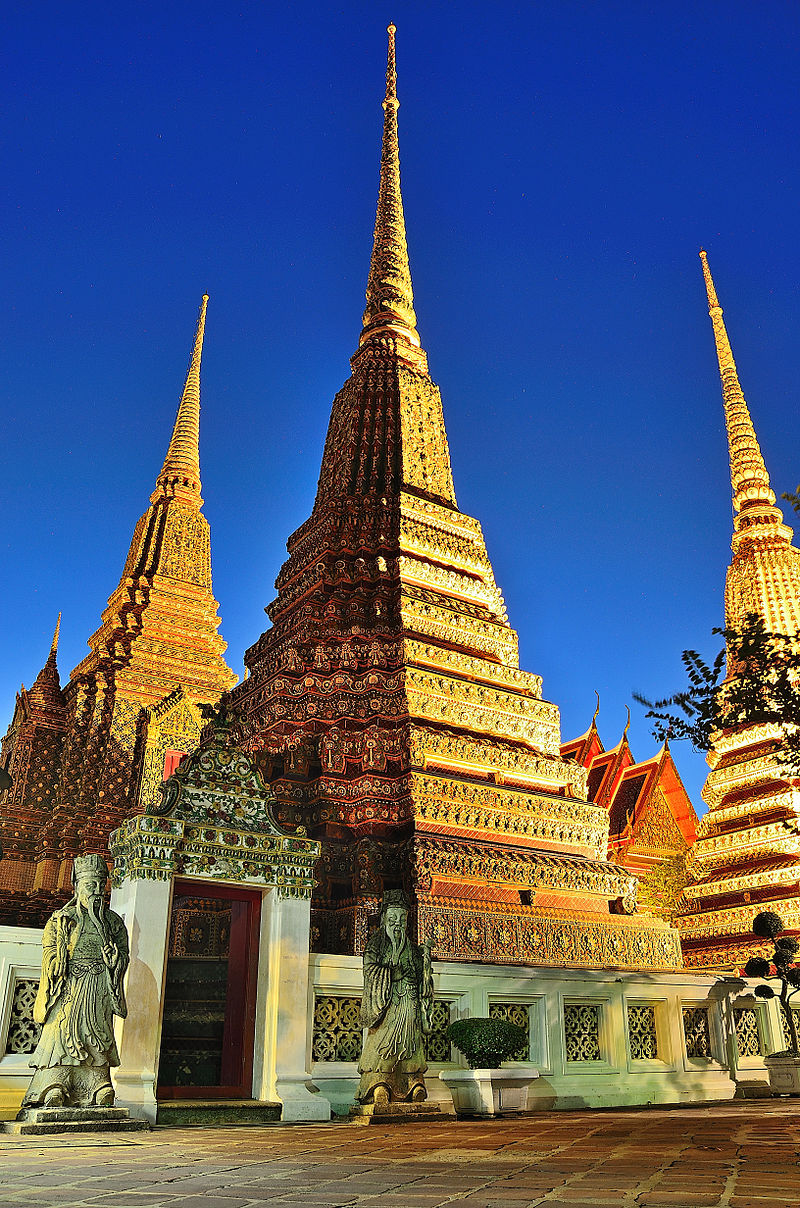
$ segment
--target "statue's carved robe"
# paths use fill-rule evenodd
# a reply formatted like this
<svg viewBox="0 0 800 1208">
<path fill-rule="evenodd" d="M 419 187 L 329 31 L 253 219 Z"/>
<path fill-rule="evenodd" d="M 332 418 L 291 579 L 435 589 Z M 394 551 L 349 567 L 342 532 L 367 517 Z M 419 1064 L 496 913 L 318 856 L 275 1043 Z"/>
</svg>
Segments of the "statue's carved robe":
<svg viewBox="0 0 800 1208">
<path fill-rule="evenodd" d="M 368 940 L 364 955 L 364 987 L 360 1021 L 369 1028 L 358 1067 L 361 1077 L 357 1098 L 363 1103 L 371 1099 L 377 1086 L 386 1086 L 392 1099 L 403 1100 L 411 1098 L 416 1087 L 424 1085 L 423 1075 L 427 1069 L 423 1038 L 430 1028 L 433 988 L 430 959 L 427 951 L 416 946 L 406 937 L 396 955 L 384 927 L 379 927 Z"/>
<path fill-rule="evenodd" d="M 108 908 L 103 910 L 98 920 L 72 901 L 52 916 L 44 929 L 42 972 L 33 1018 L 44 1025 L 39 1043 L 29 1062 L 36 1070 L 23 1102 L 23 1107 L 39 1105 L 49 1090 L 60 1087 L 67 1102 L 84 1107 L 93 1104 L 99 1091 L 111 1086 L 109 1067 L 120 1064 L 113 1028 L 113 1017 L 127 1015 L 122 981 L 129 959 L 127 934 L 123 920 Z"/>
</svg>

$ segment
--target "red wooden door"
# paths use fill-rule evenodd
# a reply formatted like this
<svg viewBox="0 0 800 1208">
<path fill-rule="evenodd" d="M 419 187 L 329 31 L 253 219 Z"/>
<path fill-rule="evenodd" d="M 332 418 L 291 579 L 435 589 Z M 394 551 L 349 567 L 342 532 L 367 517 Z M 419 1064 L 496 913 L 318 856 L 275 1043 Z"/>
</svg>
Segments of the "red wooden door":
<svg viewBox="0 0 800 1208">
<path fill-rule="evenodd" d="M 260 907 L 261 896 L 258 892 L 198 882 L 180 881 L 175 884 L 171 916 L 158 1085 L 158 1098 L 251 1098 Z"/>
</svg>

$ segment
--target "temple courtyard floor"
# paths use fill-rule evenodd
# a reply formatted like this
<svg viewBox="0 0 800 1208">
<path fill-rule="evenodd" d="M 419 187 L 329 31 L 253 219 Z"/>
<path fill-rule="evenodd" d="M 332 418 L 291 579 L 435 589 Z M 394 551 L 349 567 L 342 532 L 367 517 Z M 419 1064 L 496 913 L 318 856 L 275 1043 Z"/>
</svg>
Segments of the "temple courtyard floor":
<svg viewBox="0 0 800 1208">
<path fill-rule="evenodd" d="M 580 1205 L 601 1208 L 792 1208 L 800 1203 L 800 1100 L 755 1100 L 718 1106 L 537 1113 L 520 1118 L 471 1123 L 444 1116 L 441 1122 L 362 1127 L 338 1121 L 327 1125 L 200 1128 L 159 1128 L 147 1134 L 0 1138 L 0 1208 L 255 1208 L 273 1204 L 282 1208 L 438 1208 L 441 1204 L 478 1208 L 575 1208 Z"/>
</svg>

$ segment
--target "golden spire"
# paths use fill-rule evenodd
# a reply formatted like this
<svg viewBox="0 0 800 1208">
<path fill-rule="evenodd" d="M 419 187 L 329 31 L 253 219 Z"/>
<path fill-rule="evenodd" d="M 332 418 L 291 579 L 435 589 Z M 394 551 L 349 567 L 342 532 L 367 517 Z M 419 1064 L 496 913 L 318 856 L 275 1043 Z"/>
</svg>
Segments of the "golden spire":
<svg viewBox="0 0 800 1208">
<path fill-rule="evenodd" d="M 735 363 L 710 271 L 706 251 L 700 251 L 720 371 L 728 441 L 734 510 L 738 514 L 743 509 L 755 506 L 766 507 L 775 513 L 775 519 L 780 523 L 782 519 L 781 511 L 775 507 L 776 497 L 770 486 L 769 479 L 747 405 L 739 382 Z M 738 516 L 734 526 L 739 529 Z"/>
<path fill-rule="evenodd" d="M 55 658 L 57 654 L 59 640 L 61 619 L 62 613 L 59 612 L 53 638 L 51 645 L 50 652 L 51 656 Z"/>
<path fill-rule="evenodd" d="M 200 371 L 208 295 L 204 293 L 199 313 L 192 354 L 184 388 L 165 460 L 156 482 L 156 489 L 151 498 L 152 503 L 163 497 L 176 495 L 200 504 L 199 431 L 200 396 Z"/>
<path fill-rule="evenodd" d="M 64 704 L 61 692 L 59 675 L 57 667 L 57 655 L 61 617 L 59 612 L 54 634 L 47 660 L 35 680 L 28 694 L 28 698 L 30 702 L 40 708 L 61 710 Z"/>
<path fill-rule="evenodd" d="M 384 119 L 379 189 L 372 255 L 366 292 L 367 305 L 363 317 L 363 327 L 359 342 L 359 349 L 381 337 L 395 342 L 398 353 L 408 352 L 410 362 L 420 365 L 420 338 L 417 334 L 401 192 L 397 115 L 399 104 L 396 93 L 395 26 L 390 24 L 388 28 L 388 53 L 385 97 L 383 101 Z"/>
</svg>

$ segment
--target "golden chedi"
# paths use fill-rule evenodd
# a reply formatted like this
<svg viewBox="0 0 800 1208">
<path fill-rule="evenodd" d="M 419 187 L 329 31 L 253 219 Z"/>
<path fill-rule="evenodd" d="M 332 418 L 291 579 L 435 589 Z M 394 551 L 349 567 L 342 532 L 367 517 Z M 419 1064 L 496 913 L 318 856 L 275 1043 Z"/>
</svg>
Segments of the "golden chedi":
<svg viewBox="0 0 800 1208">
<path fill-rule="evenodd" d="M 249 676 L 234 692 L 249 748 L 260 755 L 280 804 L 280 819 L 325 840 L 314 901 L 314 945 L 323 952 L 361 952 L 383 893 L 402 887 L 415 905 L 417 938 L 434 938 L 436 956 L 473 960 L 641 968 L 679 965 L 677 933 L 660 920 L 635 912 L 636 879 L 607 860 L 608 812 L 586 800 L 586 770 L 560 757 L 559 709 L 541 698 L 541 678 L 519 669 L 516 632 L 510 626 L 478 522 L 458 510 L 439 393 L 430 376 L 416 325 L 400 185 L 394 31 L 390 26 L 378 205 L 362 328 L 350 378 L 334 399 L 313 512 L 288 541 L 289 556 L 276 581 L 277 597 L 267 610 L 272 625 L 245 654 Z"/>
<path fill-rule="evenodd" d="M 202 725 L 199 705 L 216 701 L 238 679 L 222 658 L 227 645 L 217 631 L 220 621 L 212 592 L 209 525 L 203 514 L 199 462 L 200 370 L 208 297 L 202 299 L 190 363 L 166 456 L 148 507 L 136 525 L 119 585 L 110 597 L 97 632 L 89 639 L 90 651 L 61 690 L 56 663 L 56 641 L 32 690 L 21 693 L 0 756 L 14 783 L 2 796 L 0 885 L 3 889 L 0 921 L 39 924 L 70 895 L 72 860 L 78 851 L 106 854 L 108 836 L 128 815 L 157 798 L 158 786 L 182 755 L 197 746 Z"/>
<path fill-rule="evenodd" d="M 707 759 L 711 769 L 702 793 L 709 812 L 702 817 L 688 863 L 693 880 L 685 889 L 678 921 L 687 965 L 740 967 L 764 945 L 752 935 L 752 919 L 762 910 L 774 911 L 784 919 L 788 930 L 800 929 L 800 796 L 781 758 L 781 731 L 777 725 L 748 725 L 715 734 Z M 800 552 L 792 543 L 792 533 L 778 508 L 741 386 L 705 252 L 700 252 L 721 377 L 729 451 L 734 513 L 732 556 L 725 584 L 725 619 L 727 628 L 740 629 L 750 613 L 762 618 L 767 631 L 794 636 L 800 632 Z"/>
</svg>

